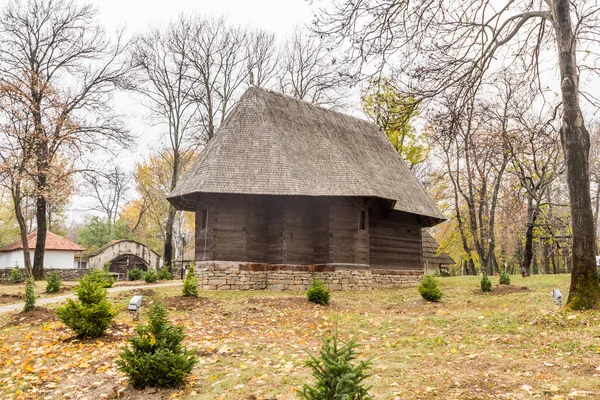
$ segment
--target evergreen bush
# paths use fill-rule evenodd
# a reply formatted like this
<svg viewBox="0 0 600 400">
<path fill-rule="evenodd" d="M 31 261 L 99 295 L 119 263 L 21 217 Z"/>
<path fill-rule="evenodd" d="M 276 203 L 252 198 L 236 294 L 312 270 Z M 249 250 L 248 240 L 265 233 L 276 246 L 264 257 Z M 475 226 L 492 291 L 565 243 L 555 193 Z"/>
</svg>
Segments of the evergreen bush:
<svg viewBox="0 0 600 400">
<path fill-rule="evenodd" d="M 115 282 L 115 278 L 107 271 L 104 269 L 99 270 L 94 270 L 87 274 L 86 277 L 93 282 L 97 283 L 104 288 L 108 288 L 112 287 L 113 283 Z"/>
<path fill-rule="evenodd" d="M 184 281 L 182 294 L 185 296 L 189 296 L 198 297 L 198 286 L 197 279 L 195 273 L 194 265 L 192 264 L 188 269 L 186 277 Z"/>
<path fill-rule="evenodd" d="M 103 335 L 116 314 L 110 303 L 106 298 L 107 291 L 100 281 L 91 273 L 82 278 L 77 290 L 77 294 L 79 301 L 76 302 L 71 299 L 67 299 L 66 305 L 58 308 L 56 314 L 59 319 L 66 325 L 73 329 L 79 337 L 98 337 Z"/>
<path fill-rule="evenodd" d="M 484 273 L 482 277 L 480 285 L 481 287 L 481 291 L 484 292 L 491 292 L 492 288 L 492 284 L 490 280 L 487 275 L 487 274 Z"/>
<path fill-rule="evenodd" d="M 173 275 L 171 271 L 165 266 L 164 266 L 160 268 L 158 272 L 158 279 L 161 280 L 171 280 L 173 279 Z"/>
<path fill-rule="evenodd" d="M 502 272 L 504 273 L 501 273 L 499 279 L 499 283 L 502 285 L 510 285 L 510 277 L 506 272 Z"/>
<path fill-rule="evenodd" d="M 25 303 L 23 309 L 24 313 L 25 312 L 32 310 L 35 306 L 36 299 L 35 296 L 35 286 L 34 279 L 32 278 L 28 278 L 26 282 L 25 297 Z"/>
<path fill-rule="evenodd" d="M 128 339 L 131 346 L 125 348 L 116 362 L 120 370 L 127 375 L 132 386 L 137 389 L 142 389 L 146 387 L 176 387 L 181 386 L 185 377 L 189 375 L 197 360 L 193 350 L 188 350 L 181 345 L 184 335 L 182 326 L 174 326 L 169 322 L 167 310 L 163 304 L 157 304 L 150 307 L 148 325 L 141 325 L 136 328 L 137 335 Z"/>
<path fill-rule="evenodd" d="M 338 339 L 335 335 L 332 339 L 324 339 L 319 358 L 310 355 L 306 365 L 311 368 L 316 381 L 314 385 L 305 384 L 299 394 L 301 398 L 309 400 L 367 400 L 372 399 L 368 392 L 371 387 L 365 387 L 363 381 L 370 376 L 367 371 L 371 365 L 370 361 L 361 361 L 355 364 L 356 356 L 356 344 L 353 340 L 345 344 L 338 343 Z"/>
<path fill-rule="evenodd" d="M 135 268 L 128 271 L 128 279 L 129 281 L 140 280 L 144 278 L 144 271 L 140 269 Z"/>
<path fill-rule="evenodd" d="M 317 279 L 313 279 L 310 286 L 306 293 L 308 301 L 321 305 L 328 305 L 330 298 L 330 292 L 321 280 Z"/>
<path fill-rule="evenodd" d="M 438 288 L 438 282 L 431 274 L 426 274 L 421 281 L 418 290 L 422 297 L 426 300 L 432 302 L 439 302 L 443 295 L 442 291 Z"/>
<path fill-rule="evenodd" d="M 145 273 L 144 278 L 145 282 L 148 283 L 155 283 L 157 280 L 157 274 L 154 269 L 150 269 Z"/>
<path fill-rule="evenodd" d="M 47 280 L 46 291 L 46 293 L 55 293 L 60 291 L 62 281 L 61 280 L 60 276 L 57 271 L 53 271 Z"/>
<path fill-rule="evenodd" d="M 12 284 L 16 284 L 20 283 L 24 281 L 24 276 L 21 270 L 17 267 L 15 267 L 11 272 L 10 279 L 10 283 Z"/>
</svg>

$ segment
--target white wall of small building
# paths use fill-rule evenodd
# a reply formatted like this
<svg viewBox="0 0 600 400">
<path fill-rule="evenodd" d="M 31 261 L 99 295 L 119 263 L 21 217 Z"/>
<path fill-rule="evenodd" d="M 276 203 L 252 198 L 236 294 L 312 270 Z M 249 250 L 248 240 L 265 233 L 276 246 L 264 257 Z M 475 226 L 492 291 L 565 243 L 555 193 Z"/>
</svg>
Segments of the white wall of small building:
<svg viewBox="0 0 600 400">
<path fill-rule="evenodd" d="M 44 268 L 72 269 L 76 267 L 74 253 L 73 251 L 46 250 L 44 258 Z M 22 250 L 15 250 L 12 251 L 0 253 L 0 268 L 13 268 L 17 266 L 20 268 L 24 268 L 24 255 Z M 34 251 L 30 251 L 31 257 L 31 261 L 33 262 Z"/>
</svg>

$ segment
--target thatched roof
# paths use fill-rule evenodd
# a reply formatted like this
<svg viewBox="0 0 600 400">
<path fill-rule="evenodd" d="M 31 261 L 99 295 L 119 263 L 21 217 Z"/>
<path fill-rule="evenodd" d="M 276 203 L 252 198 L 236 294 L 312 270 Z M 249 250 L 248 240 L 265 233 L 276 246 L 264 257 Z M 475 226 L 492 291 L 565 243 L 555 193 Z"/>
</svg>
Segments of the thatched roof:
<svg viewBox="0 0 600 400">
<path fill-rule="evenodd" d="M 223 193 L 269 195 L 376 197 L 393 201 L 394 209 L 423 216 L 425 225 L 433 225 L 445 219 L 385 136 L 376 126 L 364 120 L 326 109 L 272 91 L 251 87 L 245 93 L 191 168 L 168 197 L 169 201 L 179 208 L 187 208 L 185 196 L 197 193 Z"/>
<path fill-rule="evenodd" d="M 451 265 L 456 264 L 454 260 L 447 253 L 439 252 L 439 245 L 436 241 L 426 230 L 422 230 L 422 250 L 423 262 L 437 263 L 447 265 Z"/>
</svg>

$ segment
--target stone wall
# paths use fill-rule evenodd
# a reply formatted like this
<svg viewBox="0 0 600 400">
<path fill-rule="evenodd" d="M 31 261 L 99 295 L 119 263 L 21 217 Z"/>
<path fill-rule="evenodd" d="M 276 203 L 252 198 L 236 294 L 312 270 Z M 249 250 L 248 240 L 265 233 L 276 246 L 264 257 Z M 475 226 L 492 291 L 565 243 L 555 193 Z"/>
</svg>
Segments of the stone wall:
<svg viewBox="0 0 600 400">
<path fill-rule="evenodd" d="M 309 286 L 313 278 L 321 279 L 331 290 L 367 290 L 387 288 L 398 288 L 416 286 L 422 275 L 422 271 L 373 270 L 362 267 L 358 268 L 351 265 L 278 265 L 255 263 L 218 262 L 201 262 L 196 264 L 196 274 L 198 278 L 200 288 L 204 290 L 277 290 L 305 291 Z"/>
<path fill-rule="evenodd" d="M 81 278 L 88 273 L 88 269 L 60 269 L 44 268 L 44 273 L 47 278 L 53 271 L 57 271 L 59 275 L 63 281 L 75 281 Z M 10 276 L 13 269 L 12 268 L 8 269 L 0 269 L 0 283 L 5 283 L 5 284 L 10 282 Z M 25 275 L 25 270 L 21 268 L 21 272 Z"/>
</svg>

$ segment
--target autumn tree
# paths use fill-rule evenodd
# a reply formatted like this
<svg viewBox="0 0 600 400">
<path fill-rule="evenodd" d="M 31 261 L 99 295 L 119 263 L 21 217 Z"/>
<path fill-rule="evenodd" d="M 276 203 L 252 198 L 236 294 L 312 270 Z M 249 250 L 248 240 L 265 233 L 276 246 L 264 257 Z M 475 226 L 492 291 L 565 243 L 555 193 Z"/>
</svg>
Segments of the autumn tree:
<svg viewBox="0 0 600 400">
<path fill-rule="evenodd" d="M 527 203 L 527 213 L 523 259 L 521 269 L 522 277 L 530 276 L 530 269 L 533 256 L 533 246 L 534 230 L 543 206 L 548 204 L 548 191 L 553 183 L 563 172 L 564 165 L 559 143 L 558 133 L 552 125 L 552 119 L 544 118 L 526 112 L 519 120 L 518 128 L 513 133 L 508 141 L 511 157 L 512 170 L 519 180 L 521 188 L 524 190 Z M 526 110 L 525 104 L 522 109 Z"/>
<path fill-rule="evenodd" d="M 514 92 L 510 91 L 498 96 L 498 102 L 490 102 L 487 95 L 474 95 L 471 99 L 470 104 L 462 110 L 458 109 L 456 101 L 452 97 L 445 99 L 444 106 L 432 120 L 433 127 L 430 136 L 440 151 L 439 157 L 444 166 L 444 174 L 451 183 L 451 196 L 454 200 L 454 210 L 461 239 L 467 260 L 469 273 L 474 273 L 472 251 L 476 252 L 482 269 L 489 275 L 498 270 L 495 248 L 496 244 L 495 232 L 496 214 L 505 173 L 510 160 L 507 148 L 508 121 L 510 109 L 509 102 Z M 488 87 L 490 91 L 499 89 L 493 86 Z"/>
<path fill-rule="evenodd" d="M 33 264 L 33 275 L 38 279 L 42 279 L 48 214 L 48 194 L 52 184 L 49 179 L 55 159 L 62 154 L 76 159 L 88 150 L 114 142 L 126 143 L 127 133 L 110 108 L 111 93 L 116 86 L 123 83 L 123 78 L 128 71 L 123 55 L 124 45 L 120 34 L 114 45 L 97 21 L 97 10 L 89 4 L 82 4 L 67 0 L 34 0 L 26 2 L 11 1 L 0 11 L 0 84 L 17 99 L 17 103 L 30 118 L 31 126 L 30 148 L 33 167 L 29 174 L 35 186 L 37 238 Z"/>
<path fill-rule="evenodd" d="M 473 92 L 485 77 L 495 70 L 506 68 L 512 63 L 523 62 L 526 70 L 531 72 L 531 85 L 547 84 L 547 77 L 540 74 L 541 66 L 549 52 L 557 64 L 560 81 L 561 105 L 561 119 L 560 136 L 564 154 L 572 218 L 573 240 L 573 265 L 568 306 L 575 309 L 597 308 L 600 302 L 600 295 L 595 258 L 596 249 L 595 230 L 590 192 L 589 159 L 590 138 L 584 122 L 580 101 L 580 73 L 589 76 L 596 73 L 596 53 L 588 50 L 598 39 L 600 6 L 595 2 L 573 2 L 566 0 L 552 0 L 533 2 L 524 0 L 447 2 L 438 0 L 428 2 L 340 0 L 321 11 L 316 24 L 321 34 L 331 36 L 350 46 L 349 57 L 361 65 L 376 60 L 381 67 L 391 67 L 402 71 L 408 79 L 408 89 L 414 89 L 415 96 L 421 100 L 436 98 L 449 90 L 456 91 L 458 104 L 467 105 Z"/>
<path fill-rule="evenodd" d="M 132 200 L 124 207 L 120 215 L 121 219 L 125 224 L 128 234 L 147 245 L 155 251 L 160 251 L 166 239 L 165 227 L 168 216 L 169 202 L 165 199 L 170 190 L 170 173 L 169 164 L 171 166 L 170 155 L 167 151 L 158 155 L 152 156 L 147 160 L 137 164 L 134 174 L 135 187 L 140 197 Z M 184 213 L 185 231 L 189 236 L 193 236 L 193 213 Z M 174 233 L 180 230 L 181 218 L 175 218 Z M 183 170 L 188 167 L 189 163 L 182 166 Z M 185 159 L 189 160 L 193 158 L 186 155 Z M 173 235 L 174 242 L 178 239 Z"/>
<path fill-rule="evenodd" d="M 418 135 L 416 130 L 411 123 L 418 114 L 418 105 L 413 98 L 405 96 L 395 87 L 393 81 L 387 77 L 373 81 L 361 96 L 362 107 L 367 117 L 377 124 L 386 135 L 396 150 L 412 170 L 427 159 L 429 149 L 427 143 Z"/>
</svg>

